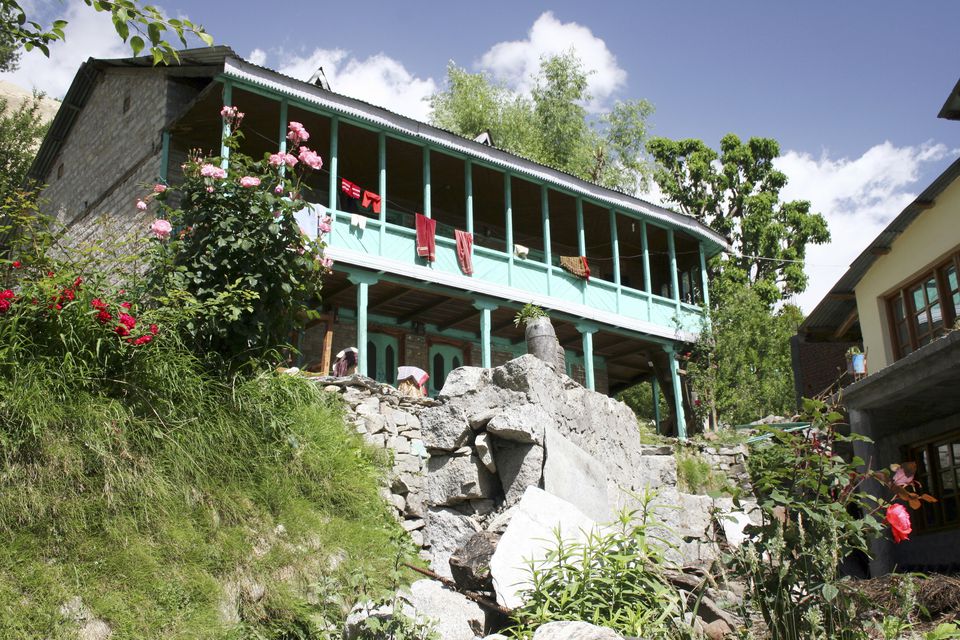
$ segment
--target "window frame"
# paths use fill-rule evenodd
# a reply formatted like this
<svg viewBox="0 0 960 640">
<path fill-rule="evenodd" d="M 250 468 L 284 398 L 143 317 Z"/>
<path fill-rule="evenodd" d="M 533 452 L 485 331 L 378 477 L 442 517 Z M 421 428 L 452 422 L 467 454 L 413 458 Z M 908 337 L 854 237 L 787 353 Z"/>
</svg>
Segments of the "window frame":
<svg viewBox="0 0 960 640">
<path fill-rule="evenodd" d="M 926 480 L 917 493 L 929 493 L 938 499 L 937 503 L 923 503 L 919 511 L 911 511 L 911 519 L 914 530 L 918 533 L 933 532 L 960 528 L 960 452 L 960 431 L 954 431 L 929 440 L 916 442 L 903 447 L 904 459 L 917 463 L 917 478 Z M 954 505 L 954 517 L 947 522 L 946 515 L 947 504 L 944 500 L 944 490 L 942 484 L 942 476 L 949 471 L 954 472 L 954 484 L 950 498 Z M 941 468 L 938 449 L 943 446 L 947 447 L 952 459 L 947 468 Z M 933 469 L 927 469 L 922 459 L 921 452 L 925 452 L 932 463 Z M 933 522 L 927 523 L 927 517 L 931 510 L 934 515 Z"/>
<path fill-rule="evenodd" d="M 894 361 L 898 360 L 926 345 L 948 332 L 959 316 L 954 305 L 945 270 L 952 266 L 960 279 L 960 250 L 955 249 L 950 255 L 929 267 L 914 278 L 900 286 L 892 293 L 885 296 L 885 304 L 888 322 L 888 334 L 891 340 Z M 906 326 L 906 342 L 901 339 L 899 332 L 899 322 L 895 310 L 897 302 L 902 303 L 904 312 L 903 322 Z M 911 291 L 920 285 L 923 294 L 925 305 L 922 309 L 916 309 Z M 936 304 L 940 304 L 941 322 L 939 327 L 933 329 L 933 319 L 931 309 Z M 931 280 L 935 281 L 937 300 L 931 304 L 925 284 Z M 917 321 L 917 315 L 922 311 L 926 312 L 928 330 L 921 334 L 921 329 Z M 928 341 L 921 344 L 921 340 L 928 337 Z"/>
</svg>

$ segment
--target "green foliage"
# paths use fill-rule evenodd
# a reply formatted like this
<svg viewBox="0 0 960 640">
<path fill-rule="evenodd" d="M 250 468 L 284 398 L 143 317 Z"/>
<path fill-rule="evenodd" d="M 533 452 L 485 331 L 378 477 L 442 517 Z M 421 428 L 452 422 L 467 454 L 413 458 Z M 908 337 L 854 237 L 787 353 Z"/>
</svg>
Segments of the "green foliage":
<svg viewBox="0 0 960 640">
<path fill-rule="evenodd" d="M 379 585 L 390 573 L 390 550 L 399 531 L 377 491 L 384 460 L 344 427 L 339 401 L 302 378 L 272 374 L 215 378 L 181 342 L 171 325 L 162 324 L 152 341 L 132 346 L 113 331 L 113 323 L 101 326 L 91 302 L 99 298 L 115 314 L 117 297 L 91 281 L 76 285 L 74 274 L 59 268 L 52 278 L 28 269 L 15 271 L 13 304 L 0 318 L 0 540 L 0 638 L 71 638 L 77 629 L 59 613 L 60 606 L 78 595 L 95 616 L 108 621 L 116 638 L 222 638 L 231 630 L 219 612 L 237 603 L 240 616 L 232 637 L 270 638 L 320 637 L 324 618 L 340 613 L 324 607 L 315 589 L 348 592 L 357 577 Z M 161 317 L 170 312 L 130 299 L 137 336 L 152 314 Z M 267 595 L 262 599 L 249 596 L 244 584 L 263 584 Z"/>
<path fill-rule="evenodd" d="M 805 289 L 808 280 L 803 268 L 807 245 L 828 243 L 830 237 L 826 221 L 821 215 L 810 211 L 810 202 L 798 200 L 787 202 L 780 201 L 780 192 L 787 182 L 787 176 L 773 167 L 781 149 L 774 139 L 753 137 L 746 142 L 729 133 L 721 141 L 719 153 L 696 139 L 672 140 L 660 137 L 651 139 L 646 147 L 657 163 L 654 178 L 668 201 L 686 213 L 731 239 L 734 252 L 723 259 L 717 258 L 711 264 L 711 285 L 719 278 L 733 283 L 750 284 L 766 304 L 771 305 Z"/>
<path fill-rule="evenodd" d="M 797 306 L 787 304 L 775 311 L 770 309 L 757 288 L 733 283 L 713 290 L 718 302 L 710 314 L 711 322 L 703 327 L 686 368 L 701 401 L 700 411 L 715 407 L 721 423 L 732 425 L 747 424 L 768 415 L 794 415 L 795 397 L 790 340 L 803 320 L 802 312 Z"/>
<path fill-rule="evenodd" d="M 644 146 L 647 136 L 647 120 L 654 110 L 648 101 L 617 102 L 612 110 L 592 119 L 584 106 L 592 99 L 587 90 L 588 75 L 581 62 L 572 51 L 543 59 L 529 98 L 515 94 L 483 73 L 472 74 L 450 62 L 447 68 L 447 87 L 431 97 L 431 123 L 470 138 L 489 130 L 498 147 L 557 168 L 587 180 L 631 194 L 646 186 L 650 171 L 644 156 Z"/>
<path fill-rule="evenodd" d="M 655 420 L 655 414 L 653 401 L 652 384 L 648 382 L 642 382 L 628 388 L 617 394 L 616 399 L 622 401 L 630 407 L 639 419 L 651 423 Z M 658 394 L 659 414 L 662 419 L 667 419 L 670 414 L 669 405 L 664 394 Z"/>
<path fill-rule="evenodd" d="M 948 640 L 960 638 L 960 625 L 950 622 L 948 623 L 941 623 L 934 629 L 924 634 L 924 640 Z"/>
<path fill-rule="evenodd" d="M 723 494 L 734 495 L 738 492 L 730 483 L 726 476 L 714 470 L 706 460 L 695 451 L 684 448 L 677 451 L 676 457 L 677 461 L 677 478 L 679 488 L 687 493 L 698 494 L 706 494 L 717 496 Z"/>
<path fill-rule="evenodd" d="M 678 620 L 685 611 L 685 602 L 663 573 L 668 564 L 663 554 L 669 544 L 654 533 L 663 526 L 654 520 L 653 494 L 649 493 L 642 497 L 642 507 L 637 511 L 623 511 L 611 527 L 590 531 L 584 541 L 565 540 L 557 531 L 554 545 L 542 563 L 531 565 L 531 587 L 525 594 L 525 603 L 512 614 L 517 624 L 509 630 L 514 637 L 529 638 L 538 626 L 552 621 L 579 620 L 613 629 L 626 636 L 639 636 L 652 639 L 685 637 L 689 630 Z"/>
<path fill-rule="evenodd" d="M 179 209 L 166 205 L 172 189 L 145 196 L 145 201 L 155 197 L 160 203 L 160 212 L 179 233 L 155 239 L 148 288 L 163 305 L 191 310 L 180 330 L 189 335 L 197 352 L 218 355 L 235 366 L 286 346 L 292 332 L 311 316 L 318 302 L 321 283 L 330 263 L 322 258 L 323 242 L 309 240 L 301 231 L 295 216 L 307 203 L 298 195 L 305 162 L 300 162 L 297 172 L 270 164 L 266 157 L 258 162 L 236 151 L 243 134 L 235 129 L 226 142 L 232 151 L 226 171 L 220 170 L 220 159 L 191 159 L 185 166 L 183 183 L 177 187 Z M 242 113 L 229 116 L 229 124 L 238 126 Z"/>
<path fill-rule="evenodd" d="M 549 314 L 542 308 L 532 303 L 527 303 L 517 313 L 514 318 L 514 325 L 517 327 L 524 325 L 537 318 L 548 318 Z"/>
<path fill-rule="evenodd" d="M 180 60 L 178 51 L 168 38 L 178 40 L 183 46 L 187 46 L 187 38 L 193 36 L 212 46 L 213 39 L 201 26 L 183 18 L 166 18 L 156 7 L 129 0 L 83 0 L 84 4 L 98 12 L 109 12 L 117 34 L 124 42 L 129 43 L 133 55 L 138 55 L 146 48 L 156 64 Z M 58 20 L 46 27 L 30 19 L 18 0 L 0 0 L 0 16 L 4 17 L 0 31 L 0 64 L 8 70 L 15 67 L 19 57 L 19 48 L 23 47 L 28 52 L 36 48 L 49 58 L 49 46 L 65 39 L 66 20 Z"/>
</svg>

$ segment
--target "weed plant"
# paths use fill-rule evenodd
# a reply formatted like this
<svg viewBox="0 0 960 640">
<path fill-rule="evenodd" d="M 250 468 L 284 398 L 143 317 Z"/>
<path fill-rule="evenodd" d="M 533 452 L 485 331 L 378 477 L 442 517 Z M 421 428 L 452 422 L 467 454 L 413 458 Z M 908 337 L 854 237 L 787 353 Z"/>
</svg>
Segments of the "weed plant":
<svg viewBox="0 0 960 640">
<path fill-rule="evenodd" d="M 96 321 L 95 286 L 84 284 L 58 307 L 32 301 L 43 286 L 59 291 L 74 278 L 55 274 L 49 281 L 25 278 L 13 287 L 17 296 L 0 320 L 0 541 L 0 638 L 73 638 L 78 628 L 59 609 L 78 595 L 91 614 L 109 623 L 115 638 L 318 638 L 335 612 L 323 607 L 313 584 L 336 590 L 358 575 L 374 584 L 388 574 L 396 527 L 377 491 L 384 461 L 345 429 L 338 401 L 304 380 L 271 372 L 218 378 L 182 345 L 175 331 L 161 324 L 152 341 L 135 346 Z M 149 324 L 151 311 L 142 311 L 137 321 Z"/>
</svg>

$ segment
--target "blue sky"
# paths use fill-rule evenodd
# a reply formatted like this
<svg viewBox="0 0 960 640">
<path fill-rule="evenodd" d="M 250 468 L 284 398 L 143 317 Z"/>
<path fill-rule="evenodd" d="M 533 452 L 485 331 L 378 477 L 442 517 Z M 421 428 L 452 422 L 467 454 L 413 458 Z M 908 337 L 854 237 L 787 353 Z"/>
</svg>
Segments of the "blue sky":
<svg viewBox="0 0 960 640">
<path fill-rule="evenodd" d="M 472 70 L 486 70 L 521 92 L 540 55 L 574 46 L 590 68 L 595 109 L 619 99 L 646 98 L 656 106 L 651 132 L 670 137 L 698 137 L 715 146 L 726 132 L 775 137 L 784 153 L 778 165 L 792 178 L 785 196 L 810 200 L 830 220 L 835 242 L 810 251 L 811 288 L 797 300 L 808 312 L 873 236 L 960 153 L 960 123 L 936 119 L 937 112 L 960 75 L 956 31 L 960 18 L 960 3 L 935 0 L 920 3 L 811 1 L 786 4 L 756 0 L 592 3 L 576 2 L 373 2 L 358 0 L 349 3 L 217 1 L 162 3 L 162 9 L 203 23 L 216 40 L 269 67 L 305 77 L 322 63 L 335 89 L 424 119 L 428 111 L 423 99 L 442 85 L 448 59 Z M 87 57 L 126 55 L 107 21 L 75 0 L 36 3 L 43 15 L 67 14 L 69 42 L 58 47 L 49 61 L 31 53 L 19 73 L 5 78 L 62 95 L 78 64 Z"/>
</svg>

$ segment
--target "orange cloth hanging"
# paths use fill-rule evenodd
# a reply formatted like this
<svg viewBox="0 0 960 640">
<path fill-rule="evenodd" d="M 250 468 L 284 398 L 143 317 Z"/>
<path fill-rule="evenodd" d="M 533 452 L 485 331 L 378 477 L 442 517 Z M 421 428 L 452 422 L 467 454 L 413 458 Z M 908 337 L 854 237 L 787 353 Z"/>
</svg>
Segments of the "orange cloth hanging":
<svg viewBox="0 0 960 640">
<path fill-rule="evenodd" d="M 455 234 L 458 262 L 461 269 L 465 275 L 473 275 L 472 258 L 473 237 L 471 233 L 457 229 Z"/>
<path fill-rule="evenodd" d="M 365 190 L 364 189 L 361 203 L 363 207 L 370 207 L 372 203 L 373 212 L 379 214 L 381 210 L 381 198 L 378 194 Z"/>
</svg>

